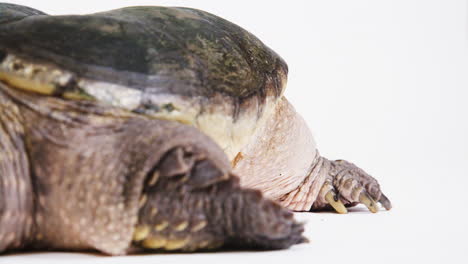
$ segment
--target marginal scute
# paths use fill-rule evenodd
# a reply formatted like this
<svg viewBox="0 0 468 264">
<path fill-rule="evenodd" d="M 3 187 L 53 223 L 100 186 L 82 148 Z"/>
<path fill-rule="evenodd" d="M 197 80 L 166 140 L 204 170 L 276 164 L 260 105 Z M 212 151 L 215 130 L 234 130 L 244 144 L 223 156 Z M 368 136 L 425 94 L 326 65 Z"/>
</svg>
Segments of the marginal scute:
<svg viewBox="0 0 468 264">
<path fill-rule="evenodd" d="M 55 91 L 55 85 L 47 83 L 41 83 L 41 82 L 12 75 L 7 74 L 3 72 L 0 72 L 0 81 L 7 83 L 11 86 L 19 89 L 31 92 L 33 92 L 45 95 L 52 95 Z"/>
<path fill-rule="evenodd" d="M 94 100 L 94 97 L 90 95 L 79 86 L 74 79 L 76 78 L 75 75 L 70 72 L 63 70 L 56 66 L 45 64 L 40 64 L 26 60 L 12 54 L 7 54 L 6 52 L 0 50 L 0 81 L 5 83 L 14 88 L 29 92 L 37 93 L 43 95 L 63 96 L 63 98 L 75 100 Z M 3 52 L 5 57 L 1 58 Z"/>
</svg>

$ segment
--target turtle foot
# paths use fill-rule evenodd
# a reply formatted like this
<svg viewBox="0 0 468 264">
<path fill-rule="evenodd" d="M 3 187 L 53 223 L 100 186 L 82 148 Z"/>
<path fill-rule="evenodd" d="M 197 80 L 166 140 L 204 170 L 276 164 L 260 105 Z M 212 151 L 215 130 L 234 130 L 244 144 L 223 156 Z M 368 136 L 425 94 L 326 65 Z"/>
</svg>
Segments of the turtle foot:
<svg viewBox="0 0 468 264">
<path fill-rule="evenodd" d="M 288 248 L 296 244 L 307 243 L 308 239 L 303 236 L 304 228 L 303 224 L 295 220 L 292 212 L 277 203 L 265 198 L 259 190 L 244 189 L 239 193 L 233 193 L 227 201 L 229 205 L 225 214 L 231 216 L 234 221 L 226 228 L 226 232 L 232 234 L 226 243 L 228 247 L 237 248 L 268 250 L 283 249 Z"/>
<path fill-rule="evenodd" d="M 391 210 L 392 206 L 390 200 L 383 194 L 377 181 L 372 177 L 352 163 L 342 160 L 331 161 L 325 160 L 330 163 L 330 170 L 317 198 L 312 207 L 311 211 L 320 211 L 329 209 L 333 209 L 337 212 L 341 214 L 347 213 L 347 207 L 351 207 L 361 203 L 365 205 L 372 213 L 377 213 L 379 210 L 378 202 L 387 210 Z"/>
<path fill-rule="evenodd" d="M 132 242 L 132 251 L 139 249 L 143 251 L 178 251 L 187 252 L 213 250 L 218 248 L 277 249 L 288 248 L 293 245 L 308 241 L 303 235 L 303 224 L 294 221 L 293 213 L 276 203 L 264 197 L 261 191 L 243 188 L 239 184 L 238 177 L 227 171 L 228 167 L 220 167 L 208 153 L 203 153 L 191 147 L 177 147 L 167 153 L 148 176 L 145 185 L 140 201 L 138 222 L 135 227 Z"/>
</svg>

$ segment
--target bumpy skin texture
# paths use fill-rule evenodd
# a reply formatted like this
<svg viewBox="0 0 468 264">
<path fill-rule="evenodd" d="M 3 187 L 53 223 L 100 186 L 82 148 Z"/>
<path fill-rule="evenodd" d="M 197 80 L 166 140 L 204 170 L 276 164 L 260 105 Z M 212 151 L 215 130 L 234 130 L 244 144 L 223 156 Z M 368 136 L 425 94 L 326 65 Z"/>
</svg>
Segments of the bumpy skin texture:
<svg viewBox="0 0 468 264">
<path fill-rule="evenodd" d="M 260 192 L 240 188 L 237 178 L 230 173 L 230 165 L 221 149 L 207 137 L 190 127 L 173 122 L 147 119 L 121 110 L 83 101 L 65 101 L 61 99 L 28 94 L 13 90 L 0 82 L 0 127 L 2 133 L 0 158 L 0 220 L 1 251 L 19 249 L 32 249 L 98 250 L 110 254 L 123 254 L 130 250 L 177 250 L 188 251 L 226 246 L 272 249 L 287 247 L 304 241 L 302 225 L 295 222 L 290 212 L 271 201 L 263 198 Z"/>
<path fill-rule="evenodd" d="M 340 160 L 331 161 L 321 156 L 318 162 L 325 172 L 325 180 L 317 197 L 312 206 L 312 211 L 329 210 L 334 210 L 340 213 L 347 213 L 346 207 L 353 207 L 360 203 L 366 205 L 371 212 L 375 213 L 379 211 L 378 202 L 387 210 L 391 210 L 392 206 L 388 198 L 383 194 L 377 181 L 363 170 L 348 161 Z"/>
</svg>

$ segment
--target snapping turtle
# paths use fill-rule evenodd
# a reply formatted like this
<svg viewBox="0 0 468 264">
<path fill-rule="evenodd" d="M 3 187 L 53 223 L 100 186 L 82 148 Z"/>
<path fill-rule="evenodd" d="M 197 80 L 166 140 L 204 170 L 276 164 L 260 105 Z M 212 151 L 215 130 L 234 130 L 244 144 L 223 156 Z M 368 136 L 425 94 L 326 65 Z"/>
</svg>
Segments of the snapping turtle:
<svg viewBox="0 0 468 264">
<path fill-rule="evenodd" d="M 160 7 L 131 7 L 83 16 L 49 16 L 37 10 L 12 4 L 0 4 L 0 251 L 36 249 L 98 250 L 112 255 L 143 250 L 194 251 L 227 246 L 270 249 L 285 248 L 305 241 L 302 224 L 296 222 L 290 210 L 307 211 L 333 208 L 340 213 L 346 213 L 346 207 L 363 203 L 373 212 L 377 212 L 377 200 L 388 210 L 392 205 L 381 192 L 377 181 L 348 161 L 329 161 L 320 156 L 307 126 L 283 95 L 287 74 L 287 65 L 280 57 L 247 31 L 217 16 L 196 9 Z"/>
</svg>

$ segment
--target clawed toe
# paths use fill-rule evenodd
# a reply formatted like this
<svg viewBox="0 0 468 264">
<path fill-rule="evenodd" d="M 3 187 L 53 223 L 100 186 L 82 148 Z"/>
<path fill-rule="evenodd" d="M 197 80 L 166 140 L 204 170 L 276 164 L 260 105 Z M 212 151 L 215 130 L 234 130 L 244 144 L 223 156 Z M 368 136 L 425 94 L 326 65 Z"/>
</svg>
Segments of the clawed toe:
<svg viewBox="0 0 468 264">
<path fill-rule="evenodd" d="M 377 213 L 379 210 L 379 209 L 375 201 L 368 195 L 366 191 L 362 191 L 360 195 L 359 196 L 359 202 L 363 204 L 373 213 Z"/>
<path fill-rule="evenodd" d="M 382 193 L 381 192 L 381 196 L 379 201 L 386 210 L 390 210 L 392 207 L 392 205 L 389 199 Z"/>
<path fill-rule="evenodd" d="M 341 201 L 340 199 L 337 199 L 335 192 L 332 190 L 331 190 L 325 195 L 325 199 L 329 204 L 329 205 L 333 207 L 333 208 L 336 212 L 341 214 L 345 214 L 348 212 L 345 206 Z"/>
</svg>

